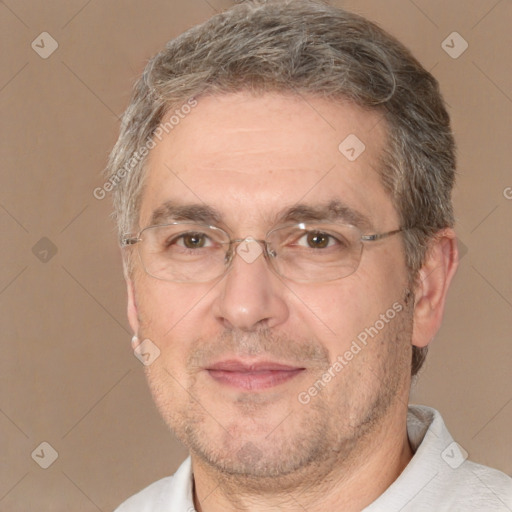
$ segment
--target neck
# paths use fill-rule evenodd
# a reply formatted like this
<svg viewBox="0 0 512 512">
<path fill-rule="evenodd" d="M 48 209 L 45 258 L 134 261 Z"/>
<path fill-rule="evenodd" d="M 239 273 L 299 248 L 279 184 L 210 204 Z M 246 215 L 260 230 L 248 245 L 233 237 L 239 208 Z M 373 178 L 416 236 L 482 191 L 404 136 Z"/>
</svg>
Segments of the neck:
<svg viewBox="0 0 512 512">
<path fill-rule="evenodd" d="M 407 408 L 401 405 L 400 414 L 395 410 L 395 415 L 383 423 L 366 438 L 359 439 L 350 457 L 340 460 L 339 454 L 333 452 L 331 457 L 320 466 L 313 468 L 304 468 L 302 474 L 289 475 L 280 479 L 267 482 L 248 480 L 243 477 L 224 474 L 208 465 L 192 454 L 192 465 L 194 477 L 194 496 L 195 506 L 198 512 L 231 512 L 280 510 L 290 512 L 318 512 L 328 510 L 360 511 L 378 498 L 397 478 L 412 458 L 413 454 L 408 440 L 406 426 L 406 416 Z"/>
</svg>

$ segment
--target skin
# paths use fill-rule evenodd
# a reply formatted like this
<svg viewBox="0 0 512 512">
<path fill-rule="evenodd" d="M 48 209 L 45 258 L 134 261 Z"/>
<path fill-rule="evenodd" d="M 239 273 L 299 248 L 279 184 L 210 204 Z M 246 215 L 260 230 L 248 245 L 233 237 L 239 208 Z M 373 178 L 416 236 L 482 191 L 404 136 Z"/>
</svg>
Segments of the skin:
<svg viewBox="0 0 512 512">
<path fill-rule="evenodd" d="M 228 274 L 209 283 L 177 283 L 161 281 L 146 274 L 137 259 L 132 273 L 128 278 L 128 316 L 133 330 L 140 340 L 150 338 L 162 353 L 146 370 L 152 395 L 165 421 L 192 453 L 196 509 L 200 511 L 335 510 L 360 510 L 372 502 L 394 481 L 412 457 L 405 427 L 410 381 L 411 347 L 428 345 L 440 326 L 447 290 L 458 261 L 454 233 L 447 228 L 433 242 L 419 276 L 418 284 L 411 290 L 400 235 L 365 244 L 358 271 L 341 280 L 317 283 L 297 283 L 275 276 L 262 256 L 250 264 L 237 255 Z M 278 94 L 252 95 L 246 92 L 199 98 L 197 107 L 151 150 L 146 184 L 141 205 L 139 229 L 149 225 L 153 211 L 170 199 L 179 205 L 206 204 L 221 214 L 220 225 L 234 238 L 264 238 L 282 210 L 299 203 L 316 206 L 338 199 L 367 217 L 370 225 L 365 234 L 389 231 L 399 227 L 398 215 L 379 178 L 378 161 L 386 142 L 386 125 L 377 112 L 364 111 L 348 103 Z M 235 358 L 248 362 L 270 360 L 302 368 L 296 377 L 266 389 L 245 390 L 216 381 L 206 369 L 215 361 Z M 372 325 L 397 302 L 402 308 L 307 405 L 299 402 L 298 394 L 308 390 L 350 346 L 357 335 Z M 349 134 L 356 134 L 367 148 L 353 163 L 340 153 L 338 145 Z"/>
</svg>

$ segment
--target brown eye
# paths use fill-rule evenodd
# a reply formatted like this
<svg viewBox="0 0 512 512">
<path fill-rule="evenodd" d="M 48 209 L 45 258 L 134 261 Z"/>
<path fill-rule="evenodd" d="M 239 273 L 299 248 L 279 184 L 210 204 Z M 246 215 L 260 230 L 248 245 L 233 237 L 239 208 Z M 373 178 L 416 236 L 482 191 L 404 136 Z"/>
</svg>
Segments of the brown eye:
<svg viewBox="0 0 512 512">
<path fill-rule="evenodd" d="M 205 246 L 207 242 L 207 236 L 202 233 L 187 233 L 189 234 L 182 235 L 181 238 L 183 246 L 189 249 L 194 249 L 201 248 Z"/>
<path fill-rule="evenodd" d="M 317 232 L 311 232 L 307 234 L 307 243 L 309 247 L 317 249 L 322 249 L 328 247 L 330 243 L 331 236 L 325 233 Z"/>
</svg>

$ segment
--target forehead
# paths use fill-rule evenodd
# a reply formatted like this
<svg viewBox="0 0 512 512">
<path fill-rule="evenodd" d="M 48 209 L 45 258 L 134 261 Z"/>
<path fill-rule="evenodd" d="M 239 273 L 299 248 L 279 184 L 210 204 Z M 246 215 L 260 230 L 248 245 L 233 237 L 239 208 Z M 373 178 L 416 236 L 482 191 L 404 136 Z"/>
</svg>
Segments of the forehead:
<svg viewBox="0 0 512 512">
<path fill-rule="evenodd" d="M 243 93 L 201 97 L 196 107 L 168 132 L 157 138 L 148 158 L 146 182 L 142 201 L 140 221 L 141 227 L 149 224 L 156 210 L 162 212 L 162 206 L 169 202 L 180 205 L 203 204 L 214 209 L 228 224 L 254 228 L 258 223 L 268 223 L 281 212 L 298 204 L 316 206 L 338 201 L 376 222 L 396 214 L 381 183 L 379 171 L 380 161 L 386 138 L 386 124 L 380 113 L 365 111 L 349 103 L 318 98 L 277 94 L 254 95 Z"/>
</svg>

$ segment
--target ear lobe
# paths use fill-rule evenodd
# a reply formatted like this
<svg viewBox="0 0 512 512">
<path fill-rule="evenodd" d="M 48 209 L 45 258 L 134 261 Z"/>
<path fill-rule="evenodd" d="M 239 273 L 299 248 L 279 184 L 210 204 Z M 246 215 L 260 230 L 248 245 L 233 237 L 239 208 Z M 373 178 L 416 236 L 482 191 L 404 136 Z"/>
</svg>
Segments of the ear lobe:
<svg viewBox="0 0 512 512">
<path fill-rule="evenodd" d="M 412 344 L 418 347 L 424 347 L 428 345 L 438 331 L 442 321 L 447 293 L 449 286 L 458 266 L 458 253 L 456 235 L 452 229 L 445 229 L 437 234 L 432 241 L 426 254 L 424 263 L 419 272 L 415 289 L 415 300 Z"/>
<path fill-rule="evenodd" d="M 128 320 L 134 334 L 137 335 L 139 328 L 138 311 L 135 293 L 134 285 L 132 280 L 126 277 L 127 293 L 127 312 Z"/>
</svg>

